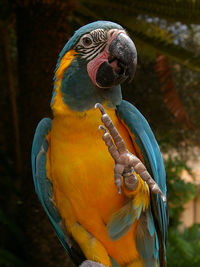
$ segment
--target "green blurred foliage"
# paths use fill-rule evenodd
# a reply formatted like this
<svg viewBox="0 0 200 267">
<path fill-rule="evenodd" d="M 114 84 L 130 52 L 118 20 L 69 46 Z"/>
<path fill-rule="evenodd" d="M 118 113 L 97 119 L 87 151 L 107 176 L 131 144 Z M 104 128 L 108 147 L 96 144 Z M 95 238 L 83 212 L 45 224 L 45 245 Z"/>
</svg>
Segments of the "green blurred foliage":
<svg viewBox="0 0 200 267">
<path fill-rule="evenodd" d="M 180 216 L 184 209 L 184 204 L 185 204 L 192 199 L 194 199 L 197 193 L 196 190 L 195 185 L 192 183 L 186 182 L 181 178 L 182 170 L 186 170 L 191 176 L 192 174 L 191 170 L 188 167 L 185 162 L 184 162 L 180 159 L 176 157 L 172 159 L 173 158 L 169 156 L 169 158 L 165 161 L 165 165 L 167 176 L 167 180 L 168 200 L 168 204 L 169 224 L 170 227 L 178 227 L 180 223 Z"/>
<path fill-rule="evenodd" d="M 191 176 L 192 174 L 190 168 L 188 168 L 187 164 L 177 157 L 173 158 L 169 157 L 165 162 L 167 177 L 168 199 L 169 228 L 168 238 L 167 245 L 167 262 L 169 267 L 184 267 L 193 266 L 195 267 L 200 266 L 200 258 L 199 254 L 200 248 L 200 224 L 195 224 L 188 228 L 187 227 L 183 230 L 180 230 L 181 221 L 180 220 L 180 216 L 184 209 L 184 204 L 196 197 L 197 191 L 195 185 L 192 183 L 185 182 L 181 177 L 182 170 L 186 170 Z"/>
<path fill-rule="evenodd" d="M 169 228 L 168 242 L 167 247 L 167 256 L 168 266 L 171 267 L 186 267 L 190 266 L 195 267 L 199 267 L 200 265 L 200 253 L 199 255 L 200 247 L 200 226 L 199 224 L 195 224 L 188 228 L 187 228 L 182 232 L 181 232 L 175 228 Z"/>
</svg>

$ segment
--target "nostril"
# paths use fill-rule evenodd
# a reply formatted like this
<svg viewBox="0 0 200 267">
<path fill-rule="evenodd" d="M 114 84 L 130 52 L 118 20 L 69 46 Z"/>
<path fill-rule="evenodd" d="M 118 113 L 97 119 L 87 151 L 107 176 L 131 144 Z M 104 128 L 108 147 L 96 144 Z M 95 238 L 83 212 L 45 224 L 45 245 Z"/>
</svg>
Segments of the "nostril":
<svg viewBox="0 0 200 267">
<path fill-rule="evenodd" d="M 108 38 L 111 38 L 116 31 L 117 30 L 113 29 L 109 31 L 108 34 Z"/>
</svg>

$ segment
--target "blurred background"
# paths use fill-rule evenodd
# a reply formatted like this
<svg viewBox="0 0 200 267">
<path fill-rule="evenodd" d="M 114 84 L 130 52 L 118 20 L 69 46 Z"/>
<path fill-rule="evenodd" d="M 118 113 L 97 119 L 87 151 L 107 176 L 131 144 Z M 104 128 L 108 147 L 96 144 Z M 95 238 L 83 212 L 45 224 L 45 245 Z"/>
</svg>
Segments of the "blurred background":
<svg viewBox="0 0 200 267">
<path fill-rule="evenodd" d="M 200 266 L 200 189 L 200 47 L 200 0 L 194 0 L 62 0 L 0 0 L 0 110 L 1 114 L 0 125 L 0 266 L 55 266 L 72 266 L 64 250 L 61 246 L 35 194 L 32 179 L 30 160 L 30 154 L 33 137 L 36 126 L 40 119 L 47 116 L 52 117 L 49 105 L 52 91 L 54 70 L 59 52 L 75 30 L 86 23 L 101 19 L 114 21 L 122 25 L 130 34 L 138 50 L 138 67 L 134 81 L 130 84 L 123 84 L 123 97 L 134 104 L 144 115 L 149 122 L 155 134 L 164 156 L 167 175 L 169 215 L 169 232 L 167 252 L 168 266 Z"/>
</svg>

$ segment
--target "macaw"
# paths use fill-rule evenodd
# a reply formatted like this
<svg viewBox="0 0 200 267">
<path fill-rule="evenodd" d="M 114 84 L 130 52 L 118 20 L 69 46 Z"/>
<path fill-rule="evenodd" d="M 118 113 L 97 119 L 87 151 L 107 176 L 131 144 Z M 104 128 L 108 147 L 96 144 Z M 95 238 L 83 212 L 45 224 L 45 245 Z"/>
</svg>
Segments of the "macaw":
<svg viewBox="0 0 200 267">
<path fill-rule="evenodd" d="M 120 84 L 128 79 L 132 80 L 136 69 L 137 59 L 137 52 L 134 44 L 122 26 L 109 21 L 96 21 L 78 29 L 64 47 L 59 56 L 55 72 L 54 85 L 51 107 L 53 111 L 53 119 L 47 118 L 42 119 L 38 125 L 34 137 L 32 151 L 32 167 L 35 189 L 40 201 L 50 220 L 60 241 L 77 267 L 84 260 L 100 263 L 105 266 L 144 267 L 166 266 L 167 211 L 166 196 L 166 181 L 163 160 L 157 143 L 148 123 L 141 113 L 130 103 L 122 99 Z M 103 138 L 102 142 L 102 132 L 97 129 L 102 122 Z M 101 114 L 98 110 L 94 108 L 100 108 Z"/>
</svg>

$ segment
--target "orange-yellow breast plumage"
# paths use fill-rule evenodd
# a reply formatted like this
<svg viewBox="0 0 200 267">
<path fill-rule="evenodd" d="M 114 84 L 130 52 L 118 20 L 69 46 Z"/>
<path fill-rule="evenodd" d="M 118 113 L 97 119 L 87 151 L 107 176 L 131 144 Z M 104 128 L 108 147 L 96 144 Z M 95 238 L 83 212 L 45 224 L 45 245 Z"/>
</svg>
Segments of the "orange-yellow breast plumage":
<svg viewBox="0 0 200 267">
<path fill-rule="evenodd" d="M 105 226 L 113 212 L 117 211 L 124 203 L 124 198 L 123 194 L 120 196 L 114 183 L 114 162 L 101 138 L 102 134 L 97 128 L 101 124 L 99 111 L 91 110 L 80 115 L 68 109 L 68 113 L 63 116 L 56 116 L 53 121 L 52 129 L 50 139 L 50 155 L 51 167 L 50 174 L 53 184 L 54 195 L 55 203 L 65 221 L 68 228 L 77 221 L 86 228 L 86 230 L 103 243 L 110 255 L 118 262 L 128 261 L 137 255 L 133 234 L 134 228 L 118 241 L 110 241 Z M 127 147 L 133 154 L 135 152 L 127 131 L 118 119 L 114 110 L 107 109 L 107 111 L 120 133 L 126 142 Z M 126 249 L 131 246 L 131 250 Z"/>
</svg>

